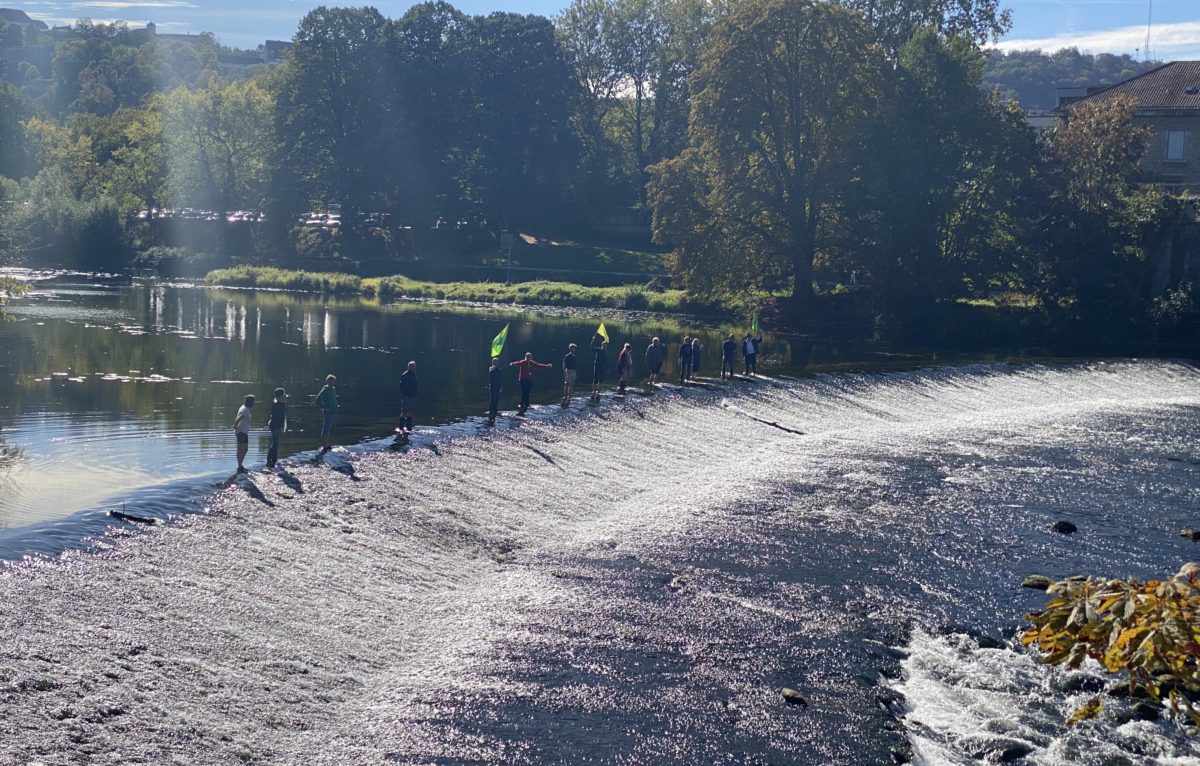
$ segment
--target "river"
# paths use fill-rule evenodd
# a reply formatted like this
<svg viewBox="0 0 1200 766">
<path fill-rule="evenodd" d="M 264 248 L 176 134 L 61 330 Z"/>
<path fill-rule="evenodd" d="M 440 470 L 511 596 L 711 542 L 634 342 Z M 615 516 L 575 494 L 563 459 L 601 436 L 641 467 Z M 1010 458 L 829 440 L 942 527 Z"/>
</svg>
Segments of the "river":
<svg viewBox="0 0 1200 766">
<path fill-rule="evenodd" d="M 452 315 L 430 307 L 374 310 L 387 329 L 428 311 L 442 334 L 416 353 L 339 318 L 333 336 L 310 344 L 271 315 L 260 334 L 240 330 L 243 296 L 166 288 L 169 301 L 233 305 L 231 347 L 258 344 L 229 374 L 180 357 L 110 362 L 119 338 L 179 336 L 181 344 L 216 343 L 223 333 L 147 329 L 148 321 L 61 319 L 102 328 L 84 350 L 107 362 L 85 370 L 59 370 L 47 359 L 48 388 L 172 386 L 205 414 L 183 412 L 167 388 L 158 409 L 211 436 L 227 488 L 201 493 L 204 513 L 176 514 L 172 525 L 124 527 L 94 540 L 91 552 L 69 550 L 0 571 L 0 764 L 160 763 L 367 764 L 885 764 L 904 756 L 925 764 L 969 764 L 1008 751 L 1027 764 L 1196 764 L 1200 750 L 1175 723 L 1131 720 L 1126 705 L 1114 700 L 1097 721 L 1068 729 L 1063 717 L 1084 699 L 1077 676 L 1043 668 L 1021 649 L 981 648 L 971 634 L 1008 635 L 1045 596 L 1017 587 L 1028 573 L 1162 576 L 1197 554 L 1177 531 L 1193 525 L 1200 491 L 1200 375 L 1190 364 L 1166 361 L 931 365 L 911 370 L 798 374 L 810 346 L 773 339 L 778 362 L 765 378 L 536 412 L 519 426 L 485 430 L 471 418 L 419 429 L 409 449 L 394 451 L 371 439 L 315 463 L 300 453 L 278 473 L 229 479 L 227 432 L 221 418 L 243 393 L 226 379 L 304 387 L 326 370 L 362 353 L 365 371 L 400 368 L 365 349 L 399 347 L 436 381 L 434 360 L 485 347 L 502 316 Z M 282 346 L 314 361 L 292 377 L 249 366 Z M 590 333 L 592 319 L 529 317 L 533 335 Z M 12 306 L 14 326 L 51 327 L 53 301 Z M 391 420 L 386 412 L 348 426 L 348 436 L 377 436 Z M 90 380 L 131 370 L 179 379 L 162 383 Z M 135 304 L 148 287 L 103 289 Z M 1075 536 L 1050 531 L 1056 518 L 1077 523 Z M 808 704 L 785 704 L 782 687 L 798 690 Z M 84 440 L 74 459 L 82 465 L 98 447 Z M 612 334 L 658 330 L 633 320 Z M 245 327 L 261 326 L 251 305 Z"/>
</svg>

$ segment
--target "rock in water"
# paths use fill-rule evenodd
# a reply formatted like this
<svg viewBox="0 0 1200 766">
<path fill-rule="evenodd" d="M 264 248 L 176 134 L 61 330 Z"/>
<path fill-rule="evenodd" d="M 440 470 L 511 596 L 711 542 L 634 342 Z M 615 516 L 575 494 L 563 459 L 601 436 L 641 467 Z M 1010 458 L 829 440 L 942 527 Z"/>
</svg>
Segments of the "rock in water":
<svg viewBox="0 0 1200 766">
<path fill-rule="evenodd" d="M 796 705 L 806 707 L 808 704 L 807 700 L 797 691 L 793 689 L 784 687 L 781 692 L 783 698 L 785 702 L 792 705 Z"/>
<path fill-rule="evenodd" d="M 1193 542 L 1200 542 L 1200 530 L 1190 528 L 1186 528 L 1180 532 L 1179 536 L 1190 540 Z"/>
<path fill-rule="evenodd" d="M 1054 582 L 1051 578 L 1038 574 L 1034 574 L 1026 577 L 1021 584 L 1021 587 L 1044 591 L 1048 589 Z"/>
<path fill-rule="evenodd" d="M 1052 531 L 1062 534 L 1071 534 L 1076 532 L 1078 528 L 1074 523 L 1066 520 L 1057 520 L 1052 527 Z"/>
</svg>

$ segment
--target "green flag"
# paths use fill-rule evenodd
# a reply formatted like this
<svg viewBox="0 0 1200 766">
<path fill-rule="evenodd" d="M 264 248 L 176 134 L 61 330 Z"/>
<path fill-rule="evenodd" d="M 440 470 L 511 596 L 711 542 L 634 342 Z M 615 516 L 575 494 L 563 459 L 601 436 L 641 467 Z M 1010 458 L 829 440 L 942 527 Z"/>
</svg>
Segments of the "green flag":
<svg viewBox="0 0 1200 766">
<path fill-rule="evenodd" d="M 760 332 L 758 313 L 755 313 L 752 318 L 751 332 L 756 334 Z"/>
<path fill-rule="evenodd" d="M 491 357 L 497 357 L 501 356 L 506 341 L 509 328 L 509 324 L 506 324 L 505 326 L 493 340 L 491 348 Z"/>
</svg>

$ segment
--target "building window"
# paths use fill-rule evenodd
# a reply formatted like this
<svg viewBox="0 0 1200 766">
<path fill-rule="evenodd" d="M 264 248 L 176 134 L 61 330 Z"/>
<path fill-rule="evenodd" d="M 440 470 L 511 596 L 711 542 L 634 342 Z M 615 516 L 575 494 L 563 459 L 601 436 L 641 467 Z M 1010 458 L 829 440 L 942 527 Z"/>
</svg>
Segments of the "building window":
<svg viewBox="0 0 1200 766">
<path fill-rule="evenodd" d="M 1167 131 L 1167 144 L 1166 161 L 1181 162 L 1185 161 L 1185 143 L 1186 131 Z"/>
</svg>

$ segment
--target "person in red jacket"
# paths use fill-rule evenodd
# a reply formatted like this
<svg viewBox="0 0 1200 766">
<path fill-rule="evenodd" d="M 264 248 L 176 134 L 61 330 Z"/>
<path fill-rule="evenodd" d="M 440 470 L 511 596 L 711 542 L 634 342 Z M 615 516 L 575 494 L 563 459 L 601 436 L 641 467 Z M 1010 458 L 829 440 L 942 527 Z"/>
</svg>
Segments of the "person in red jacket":
<svg viewBox="0 0 1200 766">
<path fill-rule="evenodd" d="M 524 415 L 530 404 L 530 396 L 532 388 L 534 368 L 551 368 L 552 364 L 536 362 L 532 353 L 527 352 L 522 360 L 515 361 L 509 364 L 518 368 L 519 381 L 521 389 L 521 402 L 517 413 Z"/>
</svg>

